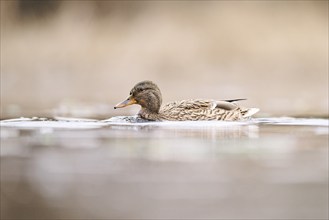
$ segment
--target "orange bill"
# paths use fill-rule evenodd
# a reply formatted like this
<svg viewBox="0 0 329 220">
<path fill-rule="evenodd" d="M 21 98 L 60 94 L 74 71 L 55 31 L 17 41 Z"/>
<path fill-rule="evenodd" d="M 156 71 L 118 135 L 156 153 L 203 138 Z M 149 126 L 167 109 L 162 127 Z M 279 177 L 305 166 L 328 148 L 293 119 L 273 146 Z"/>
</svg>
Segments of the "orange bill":
<svg viewBox="0 0 329 220">
<path fill-rule="evenodd" d="M 126 100 L 122 102 L 117 104 L 114 108 L 114 109 L 118 108 L 122 108 L 133 104 L 136 104 L 136 100 L 131 96 L 129 96 Z"/>
</svg>

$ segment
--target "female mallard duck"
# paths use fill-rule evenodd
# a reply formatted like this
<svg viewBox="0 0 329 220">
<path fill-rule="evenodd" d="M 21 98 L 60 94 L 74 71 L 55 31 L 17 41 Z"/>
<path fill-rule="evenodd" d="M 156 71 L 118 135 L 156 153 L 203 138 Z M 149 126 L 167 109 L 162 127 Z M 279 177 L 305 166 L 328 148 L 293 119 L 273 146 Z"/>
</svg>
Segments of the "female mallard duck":
<svg viewBox="0 0 329 220">
<path fill-rule="evenodd" d="M 251 109 L 240 107 L 233 102 L 244 99 L 227 100 L 223 101 L 207 100 L 186 100 L 167 103 L 167 104 L 161 107 L 162 102 L 162 98 L 160 90 L 156 84 L 151 81 L 142 81 L 135 85 L 132 89 L 128 98 L 124 101 L 116 105 L 114 108 L 122 108 L 133 104 L 137 104 L 141 106 L 141 109 L 138 114 L 141 118 L 154 121 L 160 121 L 164 120 L 169 121 L 186 121 L 209 120 L 218 120 L 233 121 L 248 118 L 260 110 L 252 107 Z"/>
</svg>

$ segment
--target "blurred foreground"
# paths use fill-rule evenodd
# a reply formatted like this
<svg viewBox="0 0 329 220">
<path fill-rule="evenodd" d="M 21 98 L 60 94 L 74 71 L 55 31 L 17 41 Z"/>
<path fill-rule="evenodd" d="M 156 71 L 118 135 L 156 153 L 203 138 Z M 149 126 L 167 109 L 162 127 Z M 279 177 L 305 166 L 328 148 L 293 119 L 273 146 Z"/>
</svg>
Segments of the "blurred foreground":
<svg viewBox="0 0 329 220">
<path fill-rule="evenodd" d="M 1 219 L 194 219 L 328 219 L 328 150 L 329 120 L 319 119 L 267 118 L 253 120 L 249 122 L 197 122 L 123 123 L 104 121 L 79 121 L 75 120 L 51 121 L 21 119 L 16 121 L 1 121 Z"/>
</svg>

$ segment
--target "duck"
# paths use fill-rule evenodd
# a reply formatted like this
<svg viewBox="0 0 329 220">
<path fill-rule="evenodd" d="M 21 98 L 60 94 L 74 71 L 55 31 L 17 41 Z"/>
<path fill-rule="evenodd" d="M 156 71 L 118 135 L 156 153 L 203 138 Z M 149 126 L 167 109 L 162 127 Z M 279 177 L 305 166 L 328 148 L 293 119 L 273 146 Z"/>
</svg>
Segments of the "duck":
<svg viewBox="0 0 329 220">
<path fill-rule="evenodd" d="M 141 118 L 150 121 L 237 121 L 247 119 L 259 111 L 259 108 L 248 108 L 242 107 L 237 104 L 238 101 L 247 100 L 245 99 L 218 100 L 206 99 L 192 99 L 170 102 L 162 106 L 162 95 L 160 89 L 154 82 L 147 80 L 138 83 L 131 89 L 128 98 L 114 106 L 114 109 L 121 108 L 131 105 L 136 104 L 141 106 L 141 108 L 137 115 Z"/>
</svg>

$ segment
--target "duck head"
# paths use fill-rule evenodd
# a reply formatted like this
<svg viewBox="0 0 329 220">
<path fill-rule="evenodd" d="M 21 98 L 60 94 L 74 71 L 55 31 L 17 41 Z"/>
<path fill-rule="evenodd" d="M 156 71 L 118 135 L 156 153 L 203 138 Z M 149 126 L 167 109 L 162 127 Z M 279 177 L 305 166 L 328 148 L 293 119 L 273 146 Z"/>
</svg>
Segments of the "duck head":
<svg viewBox="0 0 329 220">
<path fill-rule="evenodd" d="M 153 113 L 159 113 L 160 108 L 162 103 L 162 98 L 160 90 L 156 84 L 151 81 L 143 81 L 138 83 L 131 89 L 130 94 L 127 99 L 122 102 L 117 104 L 114 108 L 114 109 L 118 108 L 122 108 L 133 104 L 137 104 L 141 106 L 143 110 L 147 110 Z"/>
</svg>

